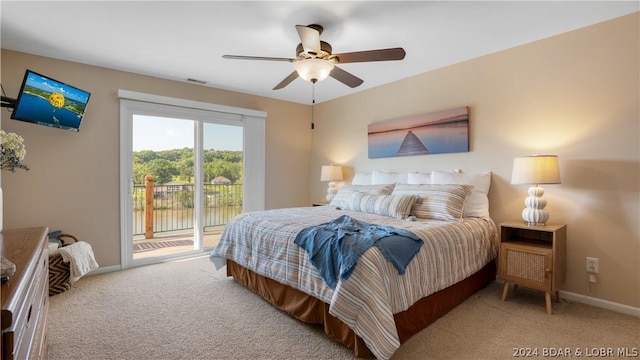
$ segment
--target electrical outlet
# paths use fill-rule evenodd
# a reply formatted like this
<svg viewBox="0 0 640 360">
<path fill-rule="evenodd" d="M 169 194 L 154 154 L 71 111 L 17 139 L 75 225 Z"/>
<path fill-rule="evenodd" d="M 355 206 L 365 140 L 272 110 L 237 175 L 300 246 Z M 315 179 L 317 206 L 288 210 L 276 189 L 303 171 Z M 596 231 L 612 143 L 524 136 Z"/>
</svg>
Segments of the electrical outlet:
<svg viewBox="0 0 640 360">
<path fill-rule="evenodd" d="M 599 272 L 599 259 L 597 258 L 587 257 L 586 260 L 586 271 L 590 273 L 598 274 Z"/>
</svg>

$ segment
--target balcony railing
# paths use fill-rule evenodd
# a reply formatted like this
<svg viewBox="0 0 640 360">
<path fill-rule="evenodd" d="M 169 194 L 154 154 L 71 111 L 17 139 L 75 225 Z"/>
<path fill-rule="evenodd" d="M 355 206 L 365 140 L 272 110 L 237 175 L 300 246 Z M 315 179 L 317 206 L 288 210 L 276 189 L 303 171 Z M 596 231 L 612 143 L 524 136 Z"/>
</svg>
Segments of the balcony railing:
<svg viewBox="0 0 640 360">
<path fill-rule="evenodd" d="M 172 185 L 155 185 L 148 181 L 146 186 L 134 186 L 133 197 L 133 235 L 143 235 L 147 238 L 152 238 L 154 233 L 193 229 L 194 207 L 194 184 Z M 242 184 L 204 184 L 203 204 L 204 216 L 203 229 L 225 225 L 230 219 L 242 212 Z"/>
</svg>

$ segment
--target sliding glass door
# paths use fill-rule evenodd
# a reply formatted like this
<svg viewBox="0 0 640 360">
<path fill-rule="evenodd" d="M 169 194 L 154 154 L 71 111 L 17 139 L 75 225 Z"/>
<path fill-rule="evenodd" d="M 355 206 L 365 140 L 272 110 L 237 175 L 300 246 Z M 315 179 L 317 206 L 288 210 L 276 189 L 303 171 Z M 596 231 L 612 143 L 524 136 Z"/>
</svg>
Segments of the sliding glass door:
<svg viewBox="0 0 640 360">
<path fill-rule="evenodd" d="M 133 116 L 132 149 L 133 214 L 132 248 L 133 260 L 180 255 L 200 248 L 194 232 L 194 221 L 196 216 L 194 196 L 195 192 L 194 163 L 196 121 L 184 119 L 137 114 Z"/>
<path fill-rule="evenodd" d="M 122 257 L 123 267 L 142 265 L 200 254 L 216 245 L 223 227 L 230 219 L 243 211 L 245 187 L 244 180 L 245 157 L 244 150 L 244 123 L 240 116 L 193 109 L 135 102 L 126 104 L 127 116 L 121 122 L 124 127 L 121 137 L 123 153 L 121 169 L 128 180 L 128 186 L 122 189 L 123 212 L 122 221 L 123 246 Z"/>
<path fill-rule="evenodd" d="M 216 122 L 205 122 L 203 126 L 203 168 L 201 179 L 203 186 L 203 212 L 204 248 L 210 248 L 216 245 L 224 225 L 233 217 L 241 213 L 243 208 L 243 165 L 244 161 L 243 146 L 243 130 L 241 126 Z"/>
</svg>

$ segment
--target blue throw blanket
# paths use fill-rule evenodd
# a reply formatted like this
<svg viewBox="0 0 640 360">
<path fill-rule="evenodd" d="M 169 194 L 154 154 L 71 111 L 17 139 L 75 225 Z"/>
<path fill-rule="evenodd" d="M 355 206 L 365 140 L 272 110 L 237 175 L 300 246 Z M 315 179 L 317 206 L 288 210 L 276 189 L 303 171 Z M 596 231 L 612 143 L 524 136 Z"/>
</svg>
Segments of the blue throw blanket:
<svg viewBox="0 0 640 360">
<path fill-rule="evenodd" d="M 406 268 L 424 242 L 410 231 L 387 226 L 381 226 L 360 221 L 344 215 L 330 222 L 303 229 L 296 237 L 294 243 L 305 249 L 309 255 L 310 260 L 330 287 L 336 288 L 338 275 L 343 282 L 350 276 L 359 258 L 366 250 L 375 245 L 379 247 L 382 253 L 396 268 L 400 274 L 404 274 Z"/>
</svg>

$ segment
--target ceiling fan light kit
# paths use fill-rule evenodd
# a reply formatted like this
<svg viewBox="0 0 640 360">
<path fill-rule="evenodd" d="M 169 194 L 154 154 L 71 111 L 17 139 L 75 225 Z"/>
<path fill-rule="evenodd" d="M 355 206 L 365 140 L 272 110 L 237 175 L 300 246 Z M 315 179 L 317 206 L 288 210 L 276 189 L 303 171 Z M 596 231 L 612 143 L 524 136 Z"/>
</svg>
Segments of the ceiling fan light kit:
<svg viewBox="0 0 640 360">
<path fill-rule="evenodd" d="M 303 79 L 314 83 L 318 81 L 322 81 L 328 77 L 335 66 L 333 62 L 329 60 L 317 59 L 316 57 L 311 59 L 301 60 L 294 63 L 295 70 L 296 70 L 299 76 Z"/>
<path fill-rule="evenodd" d="M 272 89 L 277 90 L 283 88 L 298 77 L 313 83 L 323 80 L 330 76 L 348 86 L 354 88 L 362 84 L 363 80 L 336 66 L 336 64 L 347 63 L 378 61 L 403 60 L 406 54 L 403 48 L 393 48 L 372 50 L 338 54 L 332 54 L 332 48 L 330 44 L 320 40 L 320 35 L 323 31 L 323 26 L 315 24 L 295 26 L 301 41 L 296 48 L 296 58 L 288 58 L 266 57 L 235 55 L 222 55 L 226 59 L 284 61 L 293 63 L 295 71 L 290 74 Z"/>
</svg>

